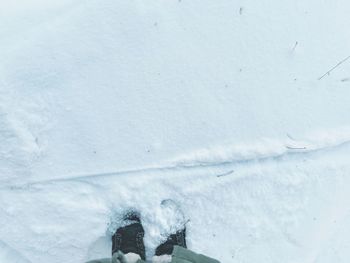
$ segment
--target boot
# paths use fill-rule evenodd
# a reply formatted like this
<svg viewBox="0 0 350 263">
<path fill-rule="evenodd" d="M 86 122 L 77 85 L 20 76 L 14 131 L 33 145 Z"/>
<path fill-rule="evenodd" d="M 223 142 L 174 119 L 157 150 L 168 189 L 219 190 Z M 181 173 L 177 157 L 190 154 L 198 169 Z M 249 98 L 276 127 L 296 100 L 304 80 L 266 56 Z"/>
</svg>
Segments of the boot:
<svg viewBox="0 0 350 263">
<path fill-rule="evenodd" d="M 118 228 L 112 237 L 112 255 L 117 252 L 120 251 L 125 254 L 132 253 L 136 254 L 140 256 L 142 260 L 145 260 L 145 248 L 143 239 L 144 237 L 144 230 L 141 223 L 140 216 L 138 212 L 132 210 L 127 212 L 123 217 L 123 226 Z"/>
<path fill-rule="evenodd" d="M 165 242 L 160 245 L 156 248 L 155 255 L 158 256 L 167 255 L 171 255 L 173 251 L 173 249 L 175 245 L 180 246 L 184 248 L 187 248 L 186 241 L 186 228 L 185 228 L 181 230 L 180 230 L 175 233 L 170 235 Z"/>
</svg>

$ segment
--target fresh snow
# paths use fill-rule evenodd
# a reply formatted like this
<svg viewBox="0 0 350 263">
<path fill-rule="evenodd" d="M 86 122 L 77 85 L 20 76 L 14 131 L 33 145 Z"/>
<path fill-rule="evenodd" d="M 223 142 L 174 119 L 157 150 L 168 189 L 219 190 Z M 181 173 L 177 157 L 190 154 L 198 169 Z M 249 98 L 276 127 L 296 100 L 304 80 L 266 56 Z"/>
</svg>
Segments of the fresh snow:
<svg viewBox="0 0 350 263">
<path fill-rule="evenodd" d="M 111 215 L 131 206 L 140 209 L 146 233 L 147 256 L 151 258 L 167 227 L 162 220 L 160 201 L 169 198 L 177 200 L 189 221 L 187 225 L 189 248 L 216 258 L 222 262 L 311 263 L 348 262 L 350 257 L 350 161 L 350 33 L 350 2 L 345 0 L 296 0 L 292 1 L 206 0 L 127 1 L 115 0 L 38 0 L 0 1 L 0 262 L 73 263 L 110 255 L 110 237 L 107 230 Z"/>
</svg>

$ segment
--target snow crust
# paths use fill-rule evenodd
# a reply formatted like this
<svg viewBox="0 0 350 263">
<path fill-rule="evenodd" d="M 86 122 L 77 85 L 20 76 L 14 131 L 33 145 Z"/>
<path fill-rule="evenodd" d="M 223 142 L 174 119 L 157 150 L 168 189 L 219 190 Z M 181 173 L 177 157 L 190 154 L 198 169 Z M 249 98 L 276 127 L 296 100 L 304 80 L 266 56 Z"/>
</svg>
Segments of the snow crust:
<svg viewBox="0 0 350 263">
<path fill-rule="evenodd" d="M 171 198 L 177 200 L 189 221 L 187 225 L 189 248 L 216 258 L 223 262 L 275 262 L 304 263 L 347 262 L 350 257 L 350 209 L 348 205 L 350 181 L 350 60 L 345 59 L 350 55 L 349 15 L 350 3 L 345 0 L 249 1 L 171 0 L 167 1 L 75 0 L 46 0 L 0 1 L 0 262 L 80 262 L 110 255 L 110 235 L 107 230 L 111 215 L 126 207 L 135 207 L 140 210 L 146 233 L 147 256 L 151 258 L 155 249 L 171 226 L 162 219 L 161 200 Z"/>
</svg>

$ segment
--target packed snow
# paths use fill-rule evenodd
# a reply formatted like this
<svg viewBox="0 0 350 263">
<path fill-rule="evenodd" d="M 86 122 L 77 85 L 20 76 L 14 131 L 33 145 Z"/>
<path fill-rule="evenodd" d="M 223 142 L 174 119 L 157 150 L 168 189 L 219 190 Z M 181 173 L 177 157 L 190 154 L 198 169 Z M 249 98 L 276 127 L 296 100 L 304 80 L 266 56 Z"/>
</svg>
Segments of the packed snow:
<svg viewBox="0 0 350 263">
<path fill-rule="evenodd" d="M 165 227 L 159 202 L 170 197 L 179 203 L 187 218 L 188 244 L 190 249 L 218 259 L 222 262 L 259 263 L 319 263 L 348 262 L 350 257 L 350 33 L 350 2 L 346 0 L 310 0 L 306 1 L 250 0 L 149 0 L 104 0 L 38 0 L 0 1 L 0 262 L 15 263 L 76 263 L 110 255 L 110 236 L 107 230 L 111 216 L 127 207 L 136 207 L 141 213 L 146 233 L 145 242 L 149 259 L 163 238 Z"/>
</svg>

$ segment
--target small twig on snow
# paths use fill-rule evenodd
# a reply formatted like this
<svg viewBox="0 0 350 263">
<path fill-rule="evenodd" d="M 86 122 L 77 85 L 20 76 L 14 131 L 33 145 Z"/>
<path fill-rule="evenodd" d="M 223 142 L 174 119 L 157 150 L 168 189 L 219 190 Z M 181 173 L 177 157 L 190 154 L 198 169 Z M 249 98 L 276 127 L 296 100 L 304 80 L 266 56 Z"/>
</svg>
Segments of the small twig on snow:
<svg viewBox="0 0 350 263">
<path fill-rule="evenodd" d="M 326 75 L 330 75 L 331 72 L 345 62 L 350 58 L 350 56 L 347 57 L 341 61 L 336 65 L 328 71 L 323 75 L 322 76 L 317 79 L 320 80 L 326 76 Z"/>
<path fill-rule="evenodd" d="M 235 171 L 233 170 L 230 171 L 222 174 L 217 175 L 217 177 L 221 177 L 229 175 L 233 173 Z"/>
<path fill-rule="evenodd" d="M 285 134 L 287 135 L 287 137 L 294 141 L 296 141 L 296 139 L 292 137 L 289 133 Z"/>
<path fill-rule="evenodd" d="M 298 44 L 298 41 L 296 41 L 294 46 L 292 50 L 293 53 L 296 49 Z"/>
</svg>

